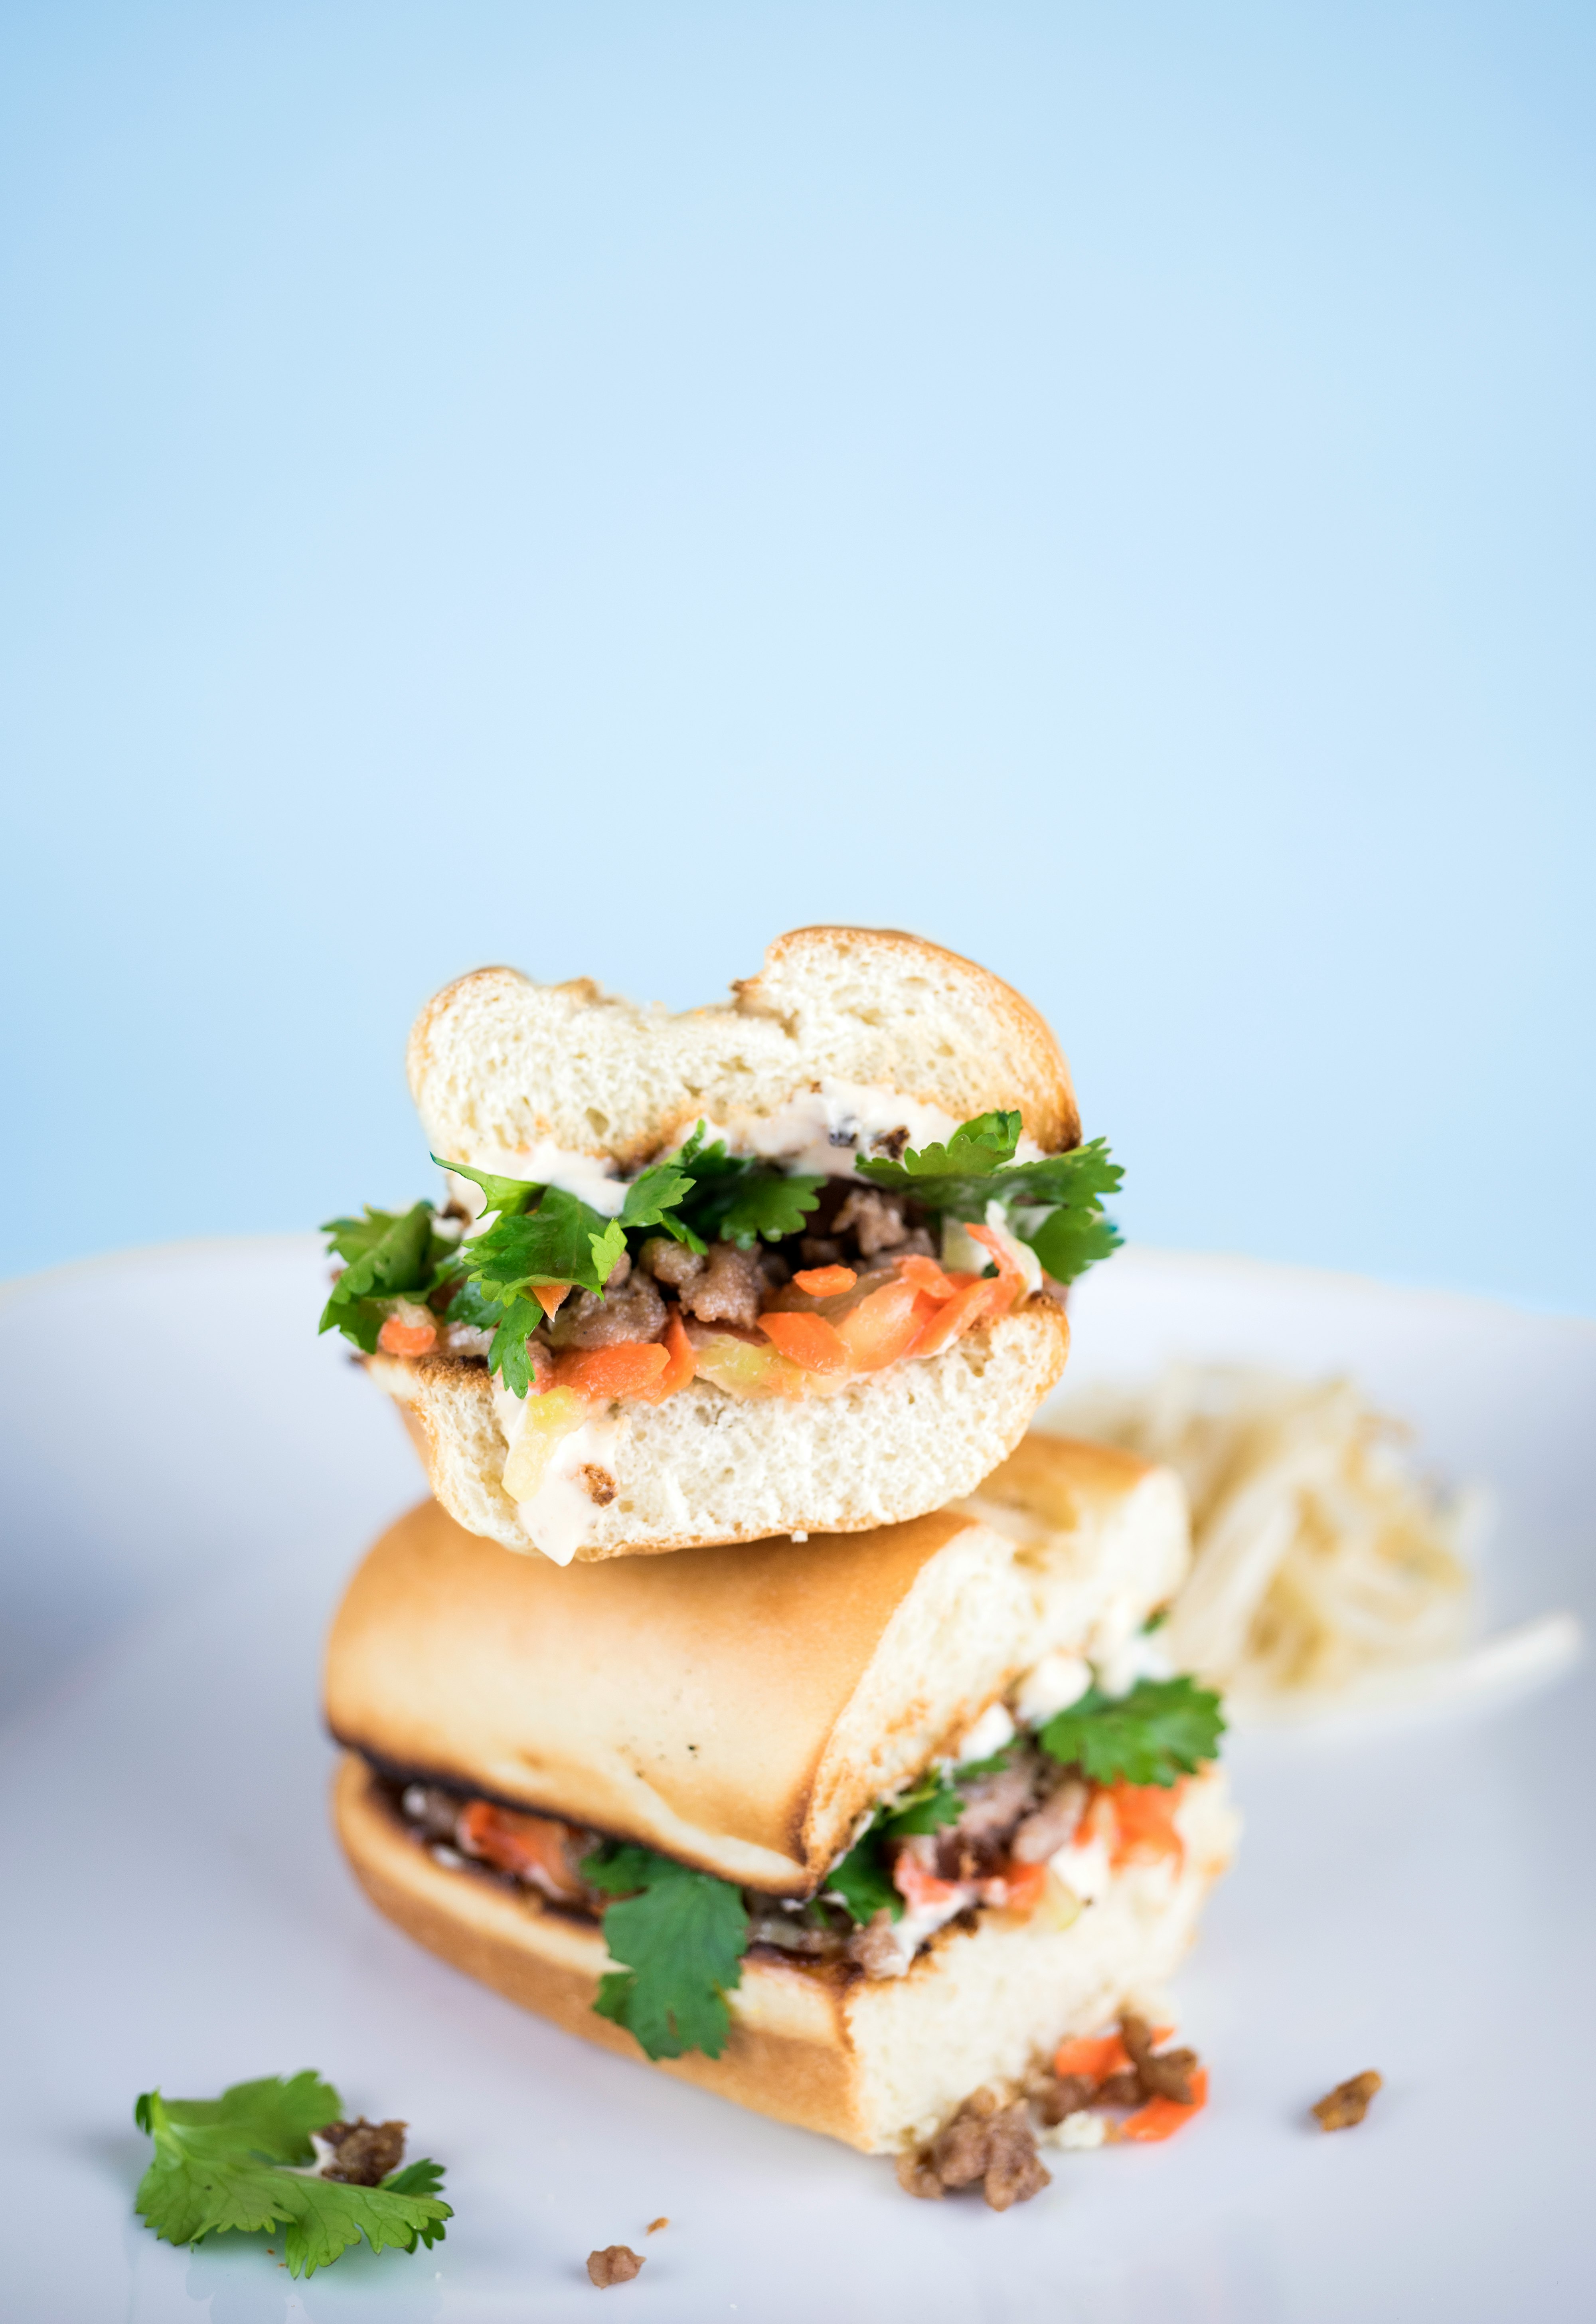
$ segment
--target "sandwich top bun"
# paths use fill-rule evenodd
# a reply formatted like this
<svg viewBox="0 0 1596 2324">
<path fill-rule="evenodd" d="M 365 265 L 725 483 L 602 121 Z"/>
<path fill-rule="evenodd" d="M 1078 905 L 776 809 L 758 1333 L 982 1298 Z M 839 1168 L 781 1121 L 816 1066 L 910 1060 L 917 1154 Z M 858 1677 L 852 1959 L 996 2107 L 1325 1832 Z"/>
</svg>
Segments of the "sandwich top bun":
<svg viewBox="0 0 1596 2324">
<path fill-rule="evenodd" d="M 1027 1449 L 1025 1475 L 998 1485 L 1007 1500 L 943 1512 L 876 1532 L 684 1551 L 668 1562 L 627 1558 L 558 1572 L 541 1561 L 506 1557 L 427 1503 L 388 1531 L 358 1571 L 333 1626 L 327 1667 L 327 1719 L 337 1738 L 389 1772 L 431 1779 L 636 1840 L 732 1881 L 780 1895 L 814 1893 L 872 1803 L 913 1777 L 1051 1654 L 1110 1659 L 1180 1582 L 1189 1551 L 1185 1501 L 1176 1479 L 1127 1457 L 1053 1438 Z"/>
<path fill-rule="evenodd" d="M 1026 1001 L 991 973 L 937 945 L 896 931 L 815 927 L 792 932 L 770 945 L 761 974 L 733 985 L 733 1001 L 674 1017 L 606 995 L 588 978 L 545 987 L 506 967 L 482 968 L 445 988 L 420 1014 L 408 1046 L 409 1083 L 434 1151 L 444 1159 L 503 1169 L 509 1156 L 592 1157 L 628 1172 L 679 1141 L 701 1117 L 746 1148 L 772 1156 L 802 1152 L 855 1124 L 865 1139 L 903 1126 L 918 1145 L 988 1110 L 1019 1110 L 1025 1139 L 1040 1153 L 1064 1151 L 1079 1142 L 1080 1123 L 1066 1064 L 1047 1026 Z M 883 1096 L 898 1099 L 892 1120 L 872 1118 Z M 838 1139 L 837 1169 L 853 1167 Z"/>
</svg>

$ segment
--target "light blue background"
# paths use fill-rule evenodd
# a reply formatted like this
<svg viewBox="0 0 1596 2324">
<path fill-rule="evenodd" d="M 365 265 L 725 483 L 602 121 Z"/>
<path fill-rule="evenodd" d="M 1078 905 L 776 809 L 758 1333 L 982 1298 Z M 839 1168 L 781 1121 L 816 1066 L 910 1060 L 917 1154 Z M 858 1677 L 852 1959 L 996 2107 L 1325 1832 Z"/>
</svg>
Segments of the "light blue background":
<svg viewBox="0 0 1596 2324">
<path fill-rule="evenodd" d="M 429 1185 L 401 1066 L 411 1012 L 447 976 L 491 958 L 686 1005 L 716 996 L 788 925 L 827 918 L 910 926 L 987 961 L 1044 1006 L 1073 1056 L 1087 1116 L 1130 1167 L 1122 1222 L 1145 1240 L 1297 1259 L 1564 1305 L 1596 1306 L 1591 1184 L 1593 12 L 1545 5 L 69 5 L 10 8 L 4 62 L 6 842 L 4 1085 L 11 1101 L 1 1268 L 191 1233 L 288 1227 Z"/>
</svg>

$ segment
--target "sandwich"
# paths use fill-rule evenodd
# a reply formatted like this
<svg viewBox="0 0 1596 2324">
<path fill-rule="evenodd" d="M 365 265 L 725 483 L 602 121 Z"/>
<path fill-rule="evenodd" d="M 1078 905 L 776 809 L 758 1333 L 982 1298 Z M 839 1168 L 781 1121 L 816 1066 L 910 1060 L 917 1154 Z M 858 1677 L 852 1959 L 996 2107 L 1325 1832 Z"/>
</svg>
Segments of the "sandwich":
<svg viewBox="0 0 1596 2324">
<path fill-rule="evenodd" d="M 1215 1760 L 1222 1720 L 1217 1697 L 1160 1664 L 1158 1623 L 1190 1554 L 1185 1504 L 1176 1479 L 1127 1454 L 1033 1434 L 966 1503 L 880 1529 L 585 1564 L 557 1577 L 541 1559 L 506 1558 L 430 1502 L 407 1515 L 372 1549 L 335 1618 L 326 1673 L 327 1720 L 344 1751 L 335 1786 L 336 1829 L 356 1876 L 379 1910 L 444 1959 L 562 2027 L 779 2118 L 899 2159 L 918 2193 L 927 2145 L 985 2107 L 1019 2139 L 1060 2047 L 1157 1998 L 1233 1844 L 1234 1821 Z"/>
<path fill-rule="evenodd" d="M 729 1004 L 671 1017 L 606 996 L 588 981 L 543 987 L 504 967 L 468 974 L 429 1002 L 411 1035 L 408 1076 L 434 1158 L 447 1172 L 448 1201 L 329 1222 L 339 1268 L 321 1323 L 352 1341 L 371 1377 L 401 1406 L 438 1499 L 467 1531 L 562 1564 L 790 1534 L 863 1531 L 918 1517 L 971 1491 L 1014 1447 L 1066 1360 L 1066 1286 L 1118 1241 L 1101 1204 L 1121 1179 L 1101 1140 L 1084 1144 L 1066 1061 L 1037 1012 L 991 973 L 935 945 L 893 932 L 821 927 L 781 937 Z"/>
</svg>

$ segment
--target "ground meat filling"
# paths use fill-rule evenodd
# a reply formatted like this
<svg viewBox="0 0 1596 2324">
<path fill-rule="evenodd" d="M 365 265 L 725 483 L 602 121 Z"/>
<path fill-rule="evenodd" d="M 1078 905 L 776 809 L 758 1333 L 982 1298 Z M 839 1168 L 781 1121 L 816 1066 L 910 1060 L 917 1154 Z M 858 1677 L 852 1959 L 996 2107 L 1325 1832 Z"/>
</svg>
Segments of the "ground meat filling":
<svg viewBox="0 0 1596 2324">
<path fill-rule="evenodd" d="M 988 2207 L 1001 2211 L 1035 2195 L 1050 2183 L 1050 2175 L 1038 2156 L 1036 2136 L 1026 2106 L 1019 2099 L 1004 2107 L 992 2090 L 983 2089 L 972 2095 L 928 2147 L 899 2157 L 898 2180 L 906 2191 L 923 2199 L 940 2200 L 944 2194 L 980 2183 Z"/>
<path fill-rule="evenodd" d="M 540 1895 L 547 1904 L 597 1920 L 611 1899 L 586 1881 L 581 1864 L 603 1843 L 600 1833 L 558 1818 L 507 1809 L 431 1782 L 387 1783 L 389 1802 L 413 1838 L 451 1869 L 466 1865 Z M 899 1842 L 899 1850 L 939 1880 L 977 1884 L 1000 1876 L 1015 1862 L 1040 1862 L 1068 1840 L 1089 1797 L 1086 1784 L 1061 1771 L 1034 1746 L 1019 1744 L 1008 1764 L 965 1787 L 964 1812 L 955 1824 Z M 893 1917 L 885 1909 L 863 1926 L 826 1894 L 807 1899 L 783 1899 L 745 1889 L 750 1949 L 819 1969 L 851 1969 L 874 1979 L 902 1976 L 909 1961 Z M 966 1914 L 978 1910 L 978 1893 L 972 1887 Z M 1152 2061 L 1151 2074 L 1163 2073 L 1165 2061 Z"/>
<path fill-rule="evenodd" d="M 652 1342 L 664 1329 L 667 1318 L 666 1305 L 656 1285 L 645 1272 L 634 1272 L 631 1258 L 623 1254 L 608 1278 L 604 1297 L 588 1292 L 573 1293 L 562 1304 L 547 1330 L 547 1339 L 556 1349 L 595 1349 L 628 1342 Z"/>
<path fill-rule="evenodd" d="M 849 1265 L 863 1277 L 877 1271 L 888 1280 L 896 1261 L 917 1253 L 935 1258 L 938 1248 L 927 1212 L 912 1199 L 836 1178 L 824 1185 L 803 1232 L 776 1246 L 761 1243 L 748 1250 L 721 1240 L 698 1252 L 664 1234 L 653 1235 L 617 1263 L 602 1295 L 573 1290 L 534 1341 L 556 1351 L 595 1351 L 623 1344 L 653 1344 L 662 1338 L 673 1310 L 699 1323 L 751 1332 L 795 1270 L 827 1265 Z M 439 1351 L 465 1360 L 482 1361 L 490 1352 L 493 1333 L 473 1325 L 448 1322 L 445 1314 L 455 1287 L 443 1285 L 432 1300 Z M 450 1205 L 443 1216 L 465 1218 L 457 1205 Z"/>
<path fill-rule="evenodd" d="M 936 1257 L 936 1246 L 929 1228 L 929 1216 L 919 1204 L 906 1197 L 836 1178 L 820 1191 L 818 1202 L 798 1244 L 798 1263 L 806 1268 L 834 1264 L 865 1265 L 881 1259 L 906 1257 L 917 1252 Z"/>
<path fill-rule="evenodd" d="M 753 1329 L 770 1283 L 760 1250 L 744 1250 L 726 1242 L 713 1243 L 704 1254 L 696 1253 L 664 1236 L 650 1238 L 640 1252 L 640 1264 L 657 1280 L 673 1287 L 684 1313 L 703 1323 L 722 1323 Z M 665 1321 L 662 1305 L 660 1328 Z"/>
</svg>

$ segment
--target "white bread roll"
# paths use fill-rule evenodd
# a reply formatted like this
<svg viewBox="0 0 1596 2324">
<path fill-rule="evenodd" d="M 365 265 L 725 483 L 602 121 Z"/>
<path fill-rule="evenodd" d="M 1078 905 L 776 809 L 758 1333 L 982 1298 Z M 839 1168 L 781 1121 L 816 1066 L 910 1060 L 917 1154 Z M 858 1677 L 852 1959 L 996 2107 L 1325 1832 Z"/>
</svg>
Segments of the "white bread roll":
<svg viewBox="0 0 1596 2324">
<path fill-rule="evenodd" d="M 351 1583 L 328 1640 L 327 1718 L 334 1735 L 383 1766 L 637 1840 L 738 1884 L 791 1896 L 813 1893 L 872 1802 L 910 1779 L 1047 1655 L 1067 1651 L 1108 1663 L 1181 1583 L 1190 1553 L 1185 1502 L 1176 1479 L 1126 1455 L 1053 1437 L 1027 1443 L 1022 1475 L 997 1480 L 1004 1507 L 932 1515 L 878 1532 L 686 1551 L 667 1563 L 625 1559 L 557 1573 L 541 1561 L 506 1558 L 429 1503 L 411 1512 L 378 1541 Z"/>
<path fill-rule="evenodd" d="M 863 1531 L 912 1518 L 973 1491 L 1017 1444 L 1040 1401 L 1063 1374 L 1070 1336 L 1063 1308 L 1040 1296 L 928 1358 L 905 1360 L 812 1401 L 734 1397 L 699 1379 L 656 1407 L 632 1399 L 604 1404 L 561 1448 L 535 1500 L 517 1503 L 503 1489 L 510 1445 L 503 1422 L 519 1417 L 483 1366 L 439 1357 L 364 1359 L 370 1376 L 400 1403 L 436 1497 L 460 1525 L 513 1551 L 581 1563 L 761 1538 L 776 1532 Z"/>
<path fill-rule="evenodd" d="M 719 2060 L 693 2052 L 658 2068 L 768 2116 L 835 2137 L 869 2153 L 899 2152 L 927 2140 L 976 2088 L 1016 2093 L 1066 2035 L 1097 2032 L 1127 2005 L 1149 2006 L 1190 1944 L 1206 1891 L 1229 1861 L 1237 1828 L 1217 1769 L 1189 1784 L 1176 1814 L 1185 1860 L 1126 1866 L 1070 1925 L 983 1910 L 973 1927 L 953 1923 L 937 1933 L 901 1979 L 816 1973 L 764 1952 L 744 1959 L 741 1984 L 727 1996 L 733 2030 Z M 593 2010 L 600 1977 L 613 1968 L 598 1927 L 475 1873 L 441 1866 L 404 1831 L 361 1757 L 346 1755 L 335 1781 L 336 1831 L 362 1886 L 386 1917 L 441 1958 L 570 2033 L 634 2059 L 640 2054 L 632 2035 Z"/>
<path fill-rule="evenodd" d="M 733 1001 L 673 1017 L 606 995 L 589 979 L 541 987 L 511 968 L 488 967 L 459 979 L 429 1001 L 412 1028 L 408 1060 L 411 1087 L 433 1148 L 440 1157 L 512 1173 L 507 1157 L 547 1148 L 631 1171 L 678 1142 L 700 1117 L 730 1132 L 746 1151 L 797 1154 L 813 1142 L 816 1127 L 862 1118 L 866 1131 L 909 1126 L 917 1144 L 989 1109 L 1019 1109 L 1027 1139 L 1049 1154 L 1078 1143 L 1080 1124 L 1066 1065 L 1047 1026 L 1024 999 L 984 969 L 922 939 L 893 931 L 818 927 L 794 931 L 770 945 L 761 973 L 733 986 Z M 880 1120 L 870 1120 L 874 1100 L 903 1101 Z M 851 1152 L 831 1165 L 851 1170 Z"/>
</svg>

